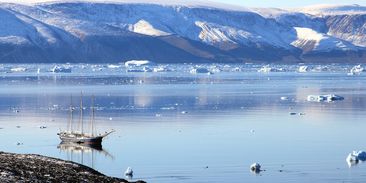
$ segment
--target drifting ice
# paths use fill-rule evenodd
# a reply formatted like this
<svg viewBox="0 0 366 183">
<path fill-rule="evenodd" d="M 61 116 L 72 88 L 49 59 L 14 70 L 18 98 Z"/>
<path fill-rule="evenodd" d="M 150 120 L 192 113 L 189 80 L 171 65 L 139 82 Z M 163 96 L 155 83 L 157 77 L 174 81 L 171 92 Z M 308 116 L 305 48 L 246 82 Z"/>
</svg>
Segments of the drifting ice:
<svg viewBox="0 0 366 183">
<path fill-rule="evenodd" d="M 148 60 L 129 60 L 131 61 L 126 61 L 125 64 L 126 67 L 133 66 L 138 66 L 147 65 L 151 65 L 154 63 Z"/>
<path fill-rule="evenodd" d="M 58 66 L 54 66 L 51 70 L 51 72 L 58 73 L 71 73 L 71 68 L 69 67 Z"/>
<path fill-rule="evenodd" d="M 300 66 L 298 70 L 298 72 L 305 73 L 303 72 L 307 72 L 311 69 L 307 66 Z"/>
<path fill-rule="evenodd" d="M 133 171 L 131 167 L 128 167 L 125 172 L 125 176 L 133 176 Z"/>
<path fill-rule="evenodd" d="M 24 67 L 14 67 L 16 68 L 11 68 L 11 71 L 14 72 L 25 72 L 27 69 Z"/>
<path fill-rule="evenodd" d="M 351 72 L 347 74 L 349 75 L 354 75 L 359 74 L 365 70 L 361 65 L 357 65 L 353 67 L 350 71 Z"/>
<path fill-rule="evenodd" d="M 325 101 L 330 102 L 340 100 L 344 100 L 344 97 L 332 94 L 328 94 L 330 95 L 310 95 L 307 97 L 307 101 L 314 102 L 321 102 Z"/>
<path fill-rule="evenodd" d="M 356 164 L 360 161 L 366 161 L 366 152 L 364 151 L 354 151 L 351 153 L 349 153 L 346 159 L 347 163 L 351 166 Z"/>
<path fill-rule="evenodd" d="M 253 172 L 256 172 L 257 173 L 261 171 L 261 165 L 259 163 L 255 163 L 250 166 L 250 170 Z"/>
</svg>

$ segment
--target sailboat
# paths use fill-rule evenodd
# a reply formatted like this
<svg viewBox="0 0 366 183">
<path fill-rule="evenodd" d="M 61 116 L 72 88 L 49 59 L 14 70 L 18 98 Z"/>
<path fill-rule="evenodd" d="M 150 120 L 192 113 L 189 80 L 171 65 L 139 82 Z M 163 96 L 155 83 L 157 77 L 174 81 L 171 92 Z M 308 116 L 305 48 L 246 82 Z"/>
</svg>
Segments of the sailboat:
<svg viewBox="0 0 366 183">
<path fill-rule="evenodd" d="M 73 130 L 72 125 L 73 127 L 73 113 L 74 109 L 71 101 L 70 110 L 70 116 L 68 124 L 68 129 L 60 132 L 59 131 L 58 135 L 62 142 L 69 142 L 81 144 L 88 144 L 101 145 L 103 138 L 114 132 L 114 130 L 108 131 L 102 134 L 95 134 L 94 126 L 95 118 L 94 97 L 93 95 L 92 100 L 91 114 L 90 123 L 91 131 L 90 133 L 84 132 L 83 111 L 84 110 L 83 105 L 82 99 L 82 95 L 81 93 L 80 104 L 80 108 L 79 125 L 77 125 L 81 128 L 77 130 Z"/>
</svg>

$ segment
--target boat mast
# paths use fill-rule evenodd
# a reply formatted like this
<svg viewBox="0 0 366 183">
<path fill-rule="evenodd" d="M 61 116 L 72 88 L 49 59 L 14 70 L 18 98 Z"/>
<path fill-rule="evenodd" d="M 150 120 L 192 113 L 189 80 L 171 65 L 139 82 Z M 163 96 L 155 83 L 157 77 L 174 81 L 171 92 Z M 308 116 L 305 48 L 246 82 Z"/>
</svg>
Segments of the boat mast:
<svg viewBox="0 0 366 183">
<path fill-rule="evenodd" d="M 82 93 L 81 91 L 80 104 L 80 115 L 79 124 L 81 127 L 81 134 L 83 134 L 83 106 L 82 97 Z"/>
<path fill-rule="evenodd" d="M 90 123 L 91 129 L 91 135 L 94 136 L 94 127 L 95 115 L 94 100 L 94 95 L 92 95 L 91 106 L 91 113 L 92 111 L 91 115 L 91 119 Z"/>
<path fill-rule="evenodd" d="M 72 98 L 72 94 L 70 97 L 70 106 L 69 111 L 70 109 L 70 115 L 69 113 L 70 117 L 69 115 L 68 127 L 67 125 L 68 132 L 71 132 L 72 130 L 72 125 L 73 117 L 73 113 Z"/>
</svg>

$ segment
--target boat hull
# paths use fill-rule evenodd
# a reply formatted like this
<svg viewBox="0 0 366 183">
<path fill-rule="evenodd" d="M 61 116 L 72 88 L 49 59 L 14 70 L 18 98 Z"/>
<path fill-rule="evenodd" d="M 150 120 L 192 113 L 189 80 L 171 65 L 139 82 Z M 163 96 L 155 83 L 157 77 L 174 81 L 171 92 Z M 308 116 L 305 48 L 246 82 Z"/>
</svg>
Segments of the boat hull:
<svg viewBox="0 0 366 183">
<path fill-rule="evenodd" d="M 69 142 L 81 144 L 101 144 L 102 142 L 103 137 L 99 136 L 95 137 L 79 137 L 81 138 L 76 137 L 60 136 L 61 141 L 64 142 Z"/>
</svg>

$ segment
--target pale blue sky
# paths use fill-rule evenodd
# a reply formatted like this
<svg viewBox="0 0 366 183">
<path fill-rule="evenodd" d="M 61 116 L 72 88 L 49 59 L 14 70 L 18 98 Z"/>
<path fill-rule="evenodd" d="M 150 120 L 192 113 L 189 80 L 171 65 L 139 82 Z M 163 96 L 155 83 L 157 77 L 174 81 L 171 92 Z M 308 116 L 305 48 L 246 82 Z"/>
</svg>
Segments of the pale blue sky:
<svg viewBox="0 0 366 183">
<path fill-rule="evenodd" d="M 361 5 L 366 6 L 366 0 L 210 0 L 213 1 L 220 2 L 224 3 L 235 4 L 248 7 L 286 7 L 284 8 L 293 7 L 300 7 L 312 5 L 317 4 L 333 4 L 338 5 L 338 4 L 342 5 L 347 4 L 357 4 Z"/>
</svg>

